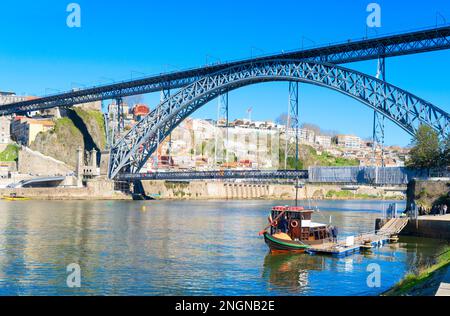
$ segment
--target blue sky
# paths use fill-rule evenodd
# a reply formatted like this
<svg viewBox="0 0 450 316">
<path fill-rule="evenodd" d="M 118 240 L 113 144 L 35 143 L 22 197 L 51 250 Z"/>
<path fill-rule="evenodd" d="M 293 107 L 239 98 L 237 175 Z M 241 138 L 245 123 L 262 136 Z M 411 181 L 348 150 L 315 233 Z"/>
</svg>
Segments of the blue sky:
<svg viewBox="0 0 450 316">
<path fill-rule="evenodd" d="M 42 95 L 85 85 L 104 84 L 140 76 L 204 65 L 207 59 L 211 62 L 246 58 L 253 54 L 274 53 L 308 46 L 362 38 L 366 33 L 366 6 L 371 2 L 380 3 L 382 10 L 382 28 L 369 30 L 369 36 L 434 26 L 439 11 L 438 23 L 450 22 L 450 2 L 445 0 L 411 1 L 403 0 L 389 1 L 373 0 L 307 1 L 281 0 L 273 1 L 259 0 L 223 1 L 137 1 L 51 0 L 30 1 L 0 1 L 0 90 L 11 90 L 21 94 Z M 387 80 L 425 99 L 450 112 L 450 95 L 448 74 L 450 70 L 450 51 L 387 59 Z M 372 130 L 372 111 L 356 101 L 327 89 L 300 84 L 301 121 L 317 124 L 323 128 L 368 137 Z M 287 83 L 267 83 L 244 88 L 230 93 L 230 117 L 246 117 L 246 108 L 253 107 L 253 119 L 273 119 L 287 110 Z M 398 127 L 387 121 L 385 143 L 407 145 L 411 138 Z M 82 27 L 78 29 L 66 27 L 66 6 L 71 2 L 80 3 Z M 217 100 L 195 113 L 195 117 L 216 118 Z M 376 61 L 345 65 L 375 76 Z M 153 94 L 144 98 L 153 108 L 160 96 Z"/>
</svg>

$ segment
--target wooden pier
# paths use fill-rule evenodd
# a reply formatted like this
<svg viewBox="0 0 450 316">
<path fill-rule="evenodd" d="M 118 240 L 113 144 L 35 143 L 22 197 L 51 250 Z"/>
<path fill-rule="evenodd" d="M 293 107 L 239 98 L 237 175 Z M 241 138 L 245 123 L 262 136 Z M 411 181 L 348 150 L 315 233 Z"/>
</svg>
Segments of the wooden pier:
<svg viewBox="0 0 450 316">
<path fill-rule="evenodd" d="M 370 249 L 376 247 L 380 247 L 389 242 L 398 240 L 396 236 L 406 227 L 409 218 L 393 218 L 388 221 L 379 231 L 371 233 L 362 234 L 355 237 L 351 242 L 347 241 L 333 242 L 326 242 L 322 244 L 311 246 L 313 247 L 307 249 L 307 252 L 311 254 L 320 254 L 331 255 L 337 257 L 343 257 L 358 253 L 362 250 Z"/>
</svg>

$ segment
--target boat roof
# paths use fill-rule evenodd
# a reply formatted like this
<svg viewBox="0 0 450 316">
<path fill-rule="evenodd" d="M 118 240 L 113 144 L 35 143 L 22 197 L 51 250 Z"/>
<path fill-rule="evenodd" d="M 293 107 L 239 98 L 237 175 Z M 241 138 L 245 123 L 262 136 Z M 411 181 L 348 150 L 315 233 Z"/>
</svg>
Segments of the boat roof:
<svg viewBox="0 0 450 316">
<path fill-rule="evenodd" d="M 303 220 L 302 223 L 302 227 L 314 228 L 321 227 L 325 227 L 328 225 L 326 224 L 320 223 L 308 221 Z"/>
<path fill-rule="evenodd" d="M 293 212 L 310 213 L 315 212 L 312 210 L 305 210 L 304 207 L 294 206 L 274 206 L 272 209 L 272 211 L 280 211 Z"/>
</svg>

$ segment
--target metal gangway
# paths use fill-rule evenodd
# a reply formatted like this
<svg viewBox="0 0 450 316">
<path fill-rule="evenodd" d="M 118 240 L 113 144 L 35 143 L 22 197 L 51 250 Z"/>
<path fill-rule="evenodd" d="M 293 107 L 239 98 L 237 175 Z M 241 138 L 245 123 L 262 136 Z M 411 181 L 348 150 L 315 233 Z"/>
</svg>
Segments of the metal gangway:
<svg viewBox="0 0 450 316">
<path fill-rule="evenodd" d="M 397 235 L 407 226 L 409 219 L 410 218 L 404 217 L 401 217 L 397 218 L 393 218 L 389 219 L 387 223 L 380 228 L 380 230 L 378 230 L 377 235 L 392 236 Z"/>
</svg>

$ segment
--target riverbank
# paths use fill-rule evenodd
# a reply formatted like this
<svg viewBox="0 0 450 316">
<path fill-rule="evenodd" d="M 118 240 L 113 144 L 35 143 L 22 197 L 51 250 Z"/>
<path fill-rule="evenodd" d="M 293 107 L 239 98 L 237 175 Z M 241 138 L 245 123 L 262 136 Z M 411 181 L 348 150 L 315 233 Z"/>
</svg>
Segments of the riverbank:
<svg viewBox="0 0 450 316">
<path fill-rule="evenodd" d="M 240 182 L 197 181 L 185 182 L 151 181 L 142 181 L 146 195 L 159 200 L 294 200 L 296 196 L 295 187 L 289 184 L 260 184 Z M 122 192 L 114 190 L 114 182 L 105 179 L 89 180 L 87 186 L 80 188 L 75 187 L 41 188 L 0 189 L 0 196 L 8 196 L 14 194 L 36 200 L 130 200 L 132 196 Z M 298 200 L 305 200 L 311 199 L 318 200 L 404 200 L 405 193 L 397 188 L 378 188 L 367 186 L 358 186 L 349 191 L 338 185 L 313 185 L 307 184 L 298 190 Z"/>
<path fill-rule="evenodd" d="M 142 184 L 147 195 L 164 200 L 255 200 L 259 199 L 264 200 L 294 200 L 296 197 L 295 187 L 291 184 L 265 184 L 237 182 L 202 181 L 180 182 L 156 181 L 143 181 Z M 318 200 L 378 200 L 382 199 L 391 200 L 402 200 L 406 197 L 405 192 L 398 188 L 363 186 L 356 186 L 350 190 L 341 185 L 321 184 L 306 184 L 298 190 L 298 199 L 303 200 L 313 199 Z"/>
<path fill-rule="evenodd" d="M 106 179 L 88 180 L 86 187 L 67 187 L 45 188 L 8 188 L 0 189 L 0 197 L 5 196 L 9 196 L 12 194 L 25 197 L 34 200 L 131 200 L 132 196 L 115 190 L 114 182 Z"/>
<path fill-rule="evenodd" d="M 450 247 L 447 247 L 442 254 L 436 257 L 436 262 L 431 266 L 420 269 L 416 273 L 410 272 L 402 280 L 389 290 L 381 294 L 384 296 L 435 296 L 436 293 L 442 281 L 450 268 Z"/>
</svg>

